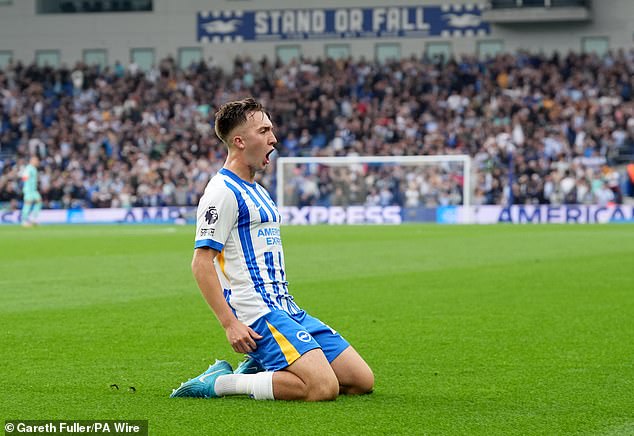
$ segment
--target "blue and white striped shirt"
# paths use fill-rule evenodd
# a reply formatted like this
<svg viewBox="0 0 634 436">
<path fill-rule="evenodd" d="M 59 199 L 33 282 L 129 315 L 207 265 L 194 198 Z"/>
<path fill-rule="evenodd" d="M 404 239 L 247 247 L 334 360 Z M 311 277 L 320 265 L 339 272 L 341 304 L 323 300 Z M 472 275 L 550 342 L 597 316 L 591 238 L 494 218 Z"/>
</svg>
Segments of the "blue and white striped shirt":
<svg viewBox="0 0 634 436">
<path fill-rule="evenodd" d="M 284 258 L 280 230 L 281 217 L 275 204 L 266 190 L 259 184 L 246 182 L 224 167 L 210 180 L 198 205 L 195 248 L 209 247 L 219 252 L 214 261 L 215 267 L 224 291 L 225 298 L 239 320 L 249 326 L 262 316 L 274 310 L 284 310 L 292 314 L 302 312 L 289 294 L 284 265 Z"/>
</svg>

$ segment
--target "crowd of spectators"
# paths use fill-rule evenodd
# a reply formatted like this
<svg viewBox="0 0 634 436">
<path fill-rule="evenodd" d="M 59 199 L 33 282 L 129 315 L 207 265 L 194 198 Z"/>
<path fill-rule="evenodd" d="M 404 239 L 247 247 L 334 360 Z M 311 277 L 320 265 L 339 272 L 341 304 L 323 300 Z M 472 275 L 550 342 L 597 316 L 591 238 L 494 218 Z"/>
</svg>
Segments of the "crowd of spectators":
<svg viewBox="0 0 634 436">
<path fill-rule="evenodd" d="M 222 166 L 227 152 L 213 132 L 213 112 L 225 101 L 251 95 L 260 99 L 273 115 L 281 156 L 408 155 L 468 154 L 474 158 L 474 204 L 604 204 L 622 201 L 631 185 L 616 165 L 618 156 L 634 155 L 634 51 L 620 51 L 600 57 L 592 54 L 505 54 L 483 61 L 471 56 L 448 60 L 407 58 L 382 64 L 361 60 L 304 60 L 287 63 L 237 58 L 229 72 L 204 61 L 181 70 L 170 57 L 145 73 L 133 64 L 126 68 L 120 64 L 103 69 L 79 63 L 70 69 L 11 64 L 0 75 L 0 204 L 17 209 L 21 197 L 19 172 L 32 153 L 41 156 L 40 186 L 45 208 L 195 205 L 209 178 Z M 462 169 L 439 166 L 412 168 L 363 165 L 351 170 L 310 165 L 296 167 L 284 190 L 294 204 L 396 204 L 413 207 L 462 203 Z M 273 170 L 260 180 L 271 189 L 275 183 Z"/>
</svg>

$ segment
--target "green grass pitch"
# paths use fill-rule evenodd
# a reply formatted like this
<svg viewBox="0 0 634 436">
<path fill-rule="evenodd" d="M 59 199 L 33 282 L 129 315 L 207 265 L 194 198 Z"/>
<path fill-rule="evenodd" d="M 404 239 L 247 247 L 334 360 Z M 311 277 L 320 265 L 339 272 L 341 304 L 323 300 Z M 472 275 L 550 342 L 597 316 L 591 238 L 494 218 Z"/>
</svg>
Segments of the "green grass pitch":
<svg viewBox="0 0 634 436">
<path fill-rule="evenodd" d="M 360 397 L 343 397 L 328 403 L 259 402 L 242 397 L 208 400 L 167 398 L 173 387 L 205 369 L 214 358 L 228 359 L 234 366 L 242 357 L 231 351 L 223 332 L 198 291 L 189 269 L 194 240 L 192 226 L 45 226 L 37 228 L 0 227 L 0 321 L 2 364 L 0 412 L 4 419 L 148 419 L 150 434 L 168 435 L 299 434 L 448 434 L 484 435 L 537 434 L 634 434 L 634 228 L 630 225 L 530 225 L 461 226 L 405 225 L 401 226 L 284 227 L 282 231 L 290 289 L 299 305 L 339 330 L 360 352 L 376 373 L 375 393 Z"/>
</svg>

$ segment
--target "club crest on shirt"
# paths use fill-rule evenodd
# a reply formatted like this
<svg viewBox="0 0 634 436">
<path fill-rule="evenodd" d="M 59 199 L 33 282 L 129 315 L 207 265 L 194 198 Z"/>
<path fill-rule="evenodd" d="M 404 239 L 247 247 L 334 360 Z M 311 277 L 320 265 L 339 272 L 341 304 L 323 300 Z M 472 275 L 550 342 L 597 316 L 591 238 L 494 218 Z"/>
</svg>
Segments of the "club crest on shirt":
<svg viewBox="0 0 634 436">
<path fill-rule="evenodd" d="M 217 210 L 215 206 L 210 206 L 207 210 L 205 214 L 205 219 L 207 223 L 207 224 L 211 225 L 217 222 L 219 217 Z"/>
</svg>

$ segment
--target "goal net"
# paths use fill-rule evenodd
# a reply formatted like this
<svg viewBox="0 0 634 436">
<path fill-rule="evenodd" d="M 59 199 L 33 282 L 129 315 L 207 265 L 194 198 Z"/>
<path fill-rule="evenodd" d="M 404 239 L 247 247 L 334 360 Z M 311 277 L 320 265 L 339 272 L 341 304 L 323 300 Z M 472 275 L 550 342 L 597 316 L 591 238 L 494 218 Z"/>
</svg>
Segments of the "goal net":
<svg viewBox="0 0 634 436">
<path fill-rule="evenodd" d="M 395 223 L 406 221 L 435 221 L 435 213 L 442 208 L 456 209 L 455 206 L 468 206 L 463 209 L 468 211 L 471 200 L 471 158 L 466 155 L 437 155 L 433 156 L 357 156 L 335 157 L 281 157 L 277 159 L 276 180 L 277 203 L 286 223 L 294 224 Z"/>
</svg>

